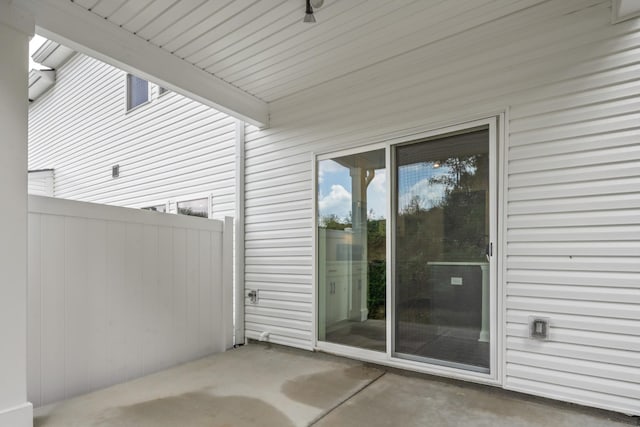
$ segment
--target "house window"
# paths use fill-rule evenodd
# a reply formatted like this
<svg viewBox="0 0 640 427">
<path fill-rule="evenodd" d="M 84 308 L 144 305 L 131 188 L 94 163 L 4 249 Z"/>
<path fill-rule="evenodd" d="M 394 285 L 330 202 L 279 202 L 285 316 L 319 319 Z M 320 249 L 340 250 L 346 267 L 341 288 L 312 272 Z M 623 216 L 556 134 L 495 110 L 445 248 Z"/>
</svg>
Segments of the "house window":
<svg viewBox="0 0 640 427">
<path fill-rule="evenodd" d="M 148 206 L 150 207 L 144 207 L 141 209 L 146 210 L 158 212 L 165 213 L 167 212 L 167 208 L 165 204 L 161 204 L 163 205 Z"/>
<path fill-rule="evenodd" d="M 133 109 L 142 104 L 148 102 L 149 98 L 149 89 L 147 81 L 128 73 L 127 78 L 127 110 Z"/>
<path fill-rule="evenodd" d="M 205 218 L 209 218 L 209 198 L 203 198 L 201 199 L 182 201 L 177 203 L 177 213 L 184 215 L 196 216 Z"/>
</svg>

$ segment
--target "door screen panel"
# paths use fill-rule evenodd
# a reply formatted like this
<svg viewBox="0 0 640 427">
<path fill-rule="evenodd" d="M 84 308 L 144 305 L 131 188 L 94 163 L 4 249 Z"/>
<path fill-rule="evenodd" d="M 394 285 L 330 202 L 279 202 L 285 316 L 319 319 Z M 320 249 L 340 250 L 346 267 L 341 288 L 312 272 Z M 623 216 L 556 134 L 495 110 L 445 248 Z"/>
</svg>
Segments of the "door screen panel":
<svg viewBox="0 0 640 427">
<path fill-rule="evenodd" d="M 481 130 L 395 147 L 395 205 L 396 209 L 394 259 L 395 284 L 394 293 L 394 354 L 398 357 L 488 372 L 490 364 L 489 309 L 489 292 L 490 206 L 489 129 Z"/>
</svg>

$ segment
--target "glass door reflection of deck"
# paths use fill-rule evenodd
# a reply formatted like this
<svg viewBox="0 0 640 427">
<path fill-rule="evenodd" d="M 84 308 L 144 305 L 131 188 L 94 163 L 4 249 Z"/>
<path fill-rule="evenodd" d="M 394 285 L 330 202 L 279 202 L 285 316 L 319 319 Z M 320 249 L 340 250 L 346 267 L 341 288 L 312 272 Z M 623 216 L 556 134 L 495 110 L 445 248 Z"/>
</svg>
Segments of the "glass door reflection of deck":
<svg viewBox="0 0 640 427">
<path fill-rule="evenodd" d="M 482 280 L 481 283 L 482 292 L 481 307 L 481 327 L 479 332 L 478 341 L 485 342 L 489 342 L 489 311 L 490 313 L 489 288 L 490 284 L 489 280 L 490 264 L 487 262 L 428 262 L 427 266 L 476 266 L 480 267 Z M 464 286 L 465 284 L 462 277 L 450 276 L 450 286 Z M 470 285 L 477 285 L 477 282 Z"/>
</svg>

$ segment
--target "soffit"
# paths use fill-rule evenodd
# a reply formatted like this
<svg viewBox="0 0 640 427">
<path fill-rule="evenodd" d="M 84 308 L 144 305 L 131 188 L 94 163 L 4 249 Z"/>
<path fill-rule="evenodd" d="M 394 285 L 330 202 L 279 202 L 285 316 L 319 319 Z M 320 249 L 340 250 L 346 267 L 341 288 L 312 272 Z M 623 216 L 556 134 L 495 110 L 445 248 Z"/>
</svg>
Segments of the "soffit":
<svg viewBox="0 0 640 427">
<path fill-rule="evenodd" d="M 303 24 L 304 0 L 217 0 L 74 0 L 74 4 L 126 31 L 266 102 L 271 102 L 351 73 L 357 72 L 382 62 L 542 2 L 538 0 L 327 0 L 321 9 L 316 10 L 317 24 Z"/>
</svg>

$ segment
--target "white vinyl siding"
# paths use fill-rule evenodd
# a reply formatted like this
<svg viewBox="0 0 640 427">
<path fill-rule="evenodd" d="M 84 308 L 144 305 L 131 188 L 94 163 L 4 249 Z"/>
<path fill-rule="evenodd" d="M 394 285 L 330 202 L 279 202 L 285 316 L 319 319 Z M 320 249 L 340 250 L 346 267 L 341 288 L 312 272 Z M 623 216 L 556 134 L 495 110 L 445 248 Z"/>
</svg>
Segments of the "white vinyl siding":
<svg viewBox="0 0 640 427">
<path fill-rule="evenodd" d="M 46 94 L 30 106 L 29 137 L 29 165 L 31 169 L 56 168 L 55 197 L 130 207 L 144 207 L 168 203 L 174 208 L 176 199 L 206 194 L 212 198 L 212 216 L 218 218 L 235 215 L 235 119 L 173 92 L 167 92 L 159 98 L 157 85 L 151 85 L 151 102 L 126 113 L 126 73 L 92 58 L 78 54 L 58 70 L 58 78 L 55 86 Z M 120 178 L 114 179 L 111 175 L 111 167 L 117 163 L 120 167 Z"/>
<path fill-rule="evenodd" d="M 503 386 L 508 389 L 640 415 L 640 262 L 640 82 L 640 20 L 611 24 L 610 0 L 555 0 L 541 3 L 457 34 L 272 103 L 270 130 L 246 129 L 246 234 L 246 289 L 260 289 L 259 305 L 246 304 L 246 337 L 258 339 L 265 330 L 272 342 L 304 348 L 312 348 L 313 277 L 312 250 L 313 224 L 312 153 L 356 147 L 423 130 L 506 112 L 506 140 L 500 140 L 504 178 L 500 186 L 504 214 L 500 219 L 503 309 L 499 352 L 502 356 Z M 543 342 L 528 340 L 526 322 L 530 313 L 551 318 L 550 341 Z"/>
<path fill-rule="evenodd" d="M 54 179 L 54 170 L 37 170 L 35 171 L 28 171 L 28 194 L 36 195 L 53 197 Z"/>
</svg>

